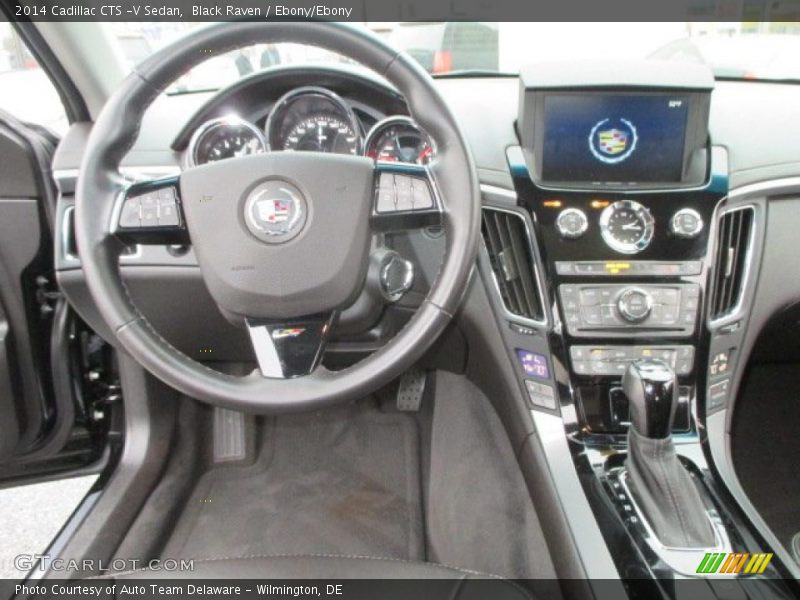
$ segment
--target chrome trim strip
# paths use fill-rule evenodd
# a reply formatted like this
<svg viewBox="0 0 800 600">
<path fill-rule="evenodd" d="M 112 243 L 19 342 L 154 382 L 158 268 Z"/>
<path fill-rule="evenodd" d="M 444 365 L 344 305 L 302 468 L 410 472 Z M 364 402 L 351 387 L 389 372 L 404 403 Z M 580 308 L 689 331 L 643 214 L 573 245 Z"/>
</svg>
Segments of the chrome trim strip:
<svg viewBox="0 0 800 600">
<path fill-rule="evenodd" d="M 789 177 L 751 184 L 747 184 L 743 186 L 731 189 L 728 196 L 730 201 L 739 198 L 743 199 L 766 195 L 766 191 L 775 194 L 781 194 L 794 191 L 795 192 L 800 191 L 800 177 Z"/>
<path fill-rule="evenodd" d="M 550 474 L 562 507 L 567 517 L 574 544 L 579 554 L 588 579 L 607 580 L 619 579 L 619 574 L 601 532 L 577 475 L 576 469 L 568 443 L 562 418 L 542 411 L 532 410 L 531 414 L 544 454 Z M 618 597 L 624 597 L 621 587 Z"/>
<path fill-rule="evenodd" d="M 74 214 L 75 208 L 74 204 L 65 207 L 63 211 L 60 249 L 64 260 L 80 264 L 80 257 L 74 254 L 69 251 L 70 243 L 74 236 L 74 232 L 70 227 L 70 216 Z M 137 244 L 133 246 L 135 252 L 129 253 L 122 253 L 118 256 L 120 261 L 136 259 L 142 255 L 142 246 Z M 118 220 L 119 214 L 118 209 L 115 205 L 114 212 Z"/>
<path fill-rule="evenodd" d="M 512 215 L 522 220 L 524 226 L 533 265 L 533 273 L 543 317 L 541 320 L 527 318 L 510 312 L 506 304 L 503 300 L 499 282 L 493 268 L 490 268 L 492 279 L 498 298 L 503 309 L 503 316 L 509 320 L 513 321 L 526 325 L 538 327 L 547 327 L 549 323 L 547 306 L 544 295 L 539 265 L 538 265 L 536 248 L 531 230 L 524 213 L 520 210 L 515 210 L 489 205 L 482 205 L 482 211 L 491 210 Z"/>
<path fill-rule="evenodd" d="M 252 344 L 258 362 L 262 377 L 284 379 L 286 378 L 283 368 L 269 330 L 265 325 L 253 325 L 248 322 L 247 328 Z"/>
<path fill-rule="evenodd" d="M 719 224 L 725 216 L 736 212 L 748 210 L 752 211 L 752 224 L 746 246 L 744 271 L 741 284 L 737 292 L 737 299 L 732 309 L 728 312 L 712 320 L 711 315 L 713 308 L 712 304 L 716 301 L 716 297 L 710 299 L 707 309 L 708 329 L 713 332 L 728 324 L 743 318 L 744 314 L 743 308 L 746 290 L 752 275 L 752 263 L 756 233 L 759 223 L 757 206 L 751 204 L 735 206 L 721 210 L 717 217 L 715 226 L 715 239 L 719 235 Z M 717 290 L 712 287 L 716 282 L 717 272 L 716 274 L 717 257 L 716 252 L 713 257 L 715 267 L 714 274 L 714 279 L 711 283 L 712 289 L 711 292 L 716 296 Z M 718 245 L 715 240 L 715 250 Z"/>
<path fill-rule="evenodd" d="M 70 251 L 71 241 L 74 235 L 74 231 L 70 226 L 72 218 L 74 223 L 74 214 L 75 208 L 73 204 L 64 208 L 62 219 L 62 229 L 61 233 L 62 237 L 61 249 L 62 255 L 66 260 L 74 261 L 78 261 L 79 257 L 71 252 Z"/>
<path fill-rule="evenodd" d="M 517 193 L 513 190 L 489 184 L 480 183 L 480 191 L 483 193 L 495 195 L 500 196 L 507 198 L 511 200 L 517 201 Z"/>
</svg>

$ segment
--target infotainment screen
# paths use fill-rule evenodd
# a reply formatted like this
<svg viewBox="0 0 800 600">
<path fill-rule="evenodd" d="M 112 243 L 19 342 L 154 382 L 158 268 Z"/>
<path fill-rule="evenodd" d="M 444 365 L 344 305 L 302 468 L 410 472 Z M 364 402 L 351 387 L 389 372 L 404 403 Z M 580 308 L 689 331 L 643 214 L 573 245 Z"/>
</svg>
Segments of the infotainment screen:
<svg viewBox="0 0 800 600">
<path fill-rule="evenodd" d="M 541 176 L 544 181 L 554 182 L 636 183 L 680 181 L 683 173 L 689 97 L 680 94 L 546 93 L 544 97 L 543 142 L 541 161 Z"/>
</svg>

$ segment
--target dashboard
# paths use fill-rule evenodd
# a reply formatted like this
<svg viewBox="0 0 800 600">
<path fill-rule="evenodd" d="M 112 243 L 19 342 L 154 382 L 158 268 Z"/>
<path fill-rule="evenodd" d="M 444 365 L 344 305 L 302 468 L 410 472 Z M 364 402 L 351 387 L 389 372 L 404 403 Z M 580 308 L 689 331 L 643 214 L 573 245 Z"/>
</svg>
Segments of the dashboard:
<svg viewBox="0 0 800 600">
<path fill-rule="evenodd" d="M 794 240 L 800 221 L 800 120 L 793 117 L 800 102 L 800 86 L 769 83 L 715 81 L 710 95 L 663 77 L 652 80 L 632 74 L 629 86 L 618 86 L 621 71 L 610 69 L 613 85 L 597 85 L 591 102 L 585 100 L 590 74 L 578 78 L 579 71 L 537 77 L 523 85 L 520 77 L 444 78 L 434 82 L 459 124 L 475 159 L 483 197 L 485 239 L 494 235 L 499 246 L 486 243 L 477 262 L 486 289 L 473 285 L 462 317 L 473 327 L 493 310 L 504 347 L 533 410 L 558 416 L 568 394 L 572 405 L 570 427 L 604 439 L 622 435 L 630 416 L 618 393 L 621 374 L 632 359 L 654 356 L 670 363 L 680 379 L 675 431 L 692 432 L 698 415 L 705 414 L 709 440 L 721 441 L 749 351 L 762 324 L 800 297 L 800 286 L 791 275 L 800 269 Z M 435 158 L 436 144 L 412 122 L 404 99 L 381 78 L 340 65 L 333 67 L 280 67 L 252 75 L 221 91 L 158 97 L 145 116 L 139 138 L 123 162 L 123 174 L 139 177 L 174 175 L 178 169 L 260 152 L 329 152 L 364 155 L 375 160 L 425 164 Z M 171 343 L 194 359 L 233 362 L 252 361 L 250 344 L 219 313 L 205 287 L 191 247 L 138 246 L 120 258 L 124 279 L 138 306 Z M 75 124 L 61 143 L 53 164 L 61 193 L 56 226 L 56 267 L 61 288 L 87 321 L 110 339 L 87 291 L 69 220 L 74 217 L 75 181 L 91 124 Z M 376 349 L 400 326 L 358 303 L 343 313 L 330 354 L 340 365 Z M 415 262 L 414 297 L 398 309 L 414 309 L 436 275 L 445 242 L 440 230 L 385 235 L 399 254 Z M 632 90 L 662 93 L 652 101 L 664 117 L 653 121 L 650 99 L 630 96 Z M 648 147 L 644 136 L 660 130 L 668 134 L 660 144 Z M 609 105 L 627 114 L 606 123 Z M 592 167 L 576 171 L 568 153 Z M 454 352 L 448 358 L 457 369 L 467 359 Z M 506 252 L 511 235 L 519 242 L 513 253 Z M 659 165 L 646 158 L 661 151 Z M 512 275 L 532 274 L 523 282 Z"/>
</svg>

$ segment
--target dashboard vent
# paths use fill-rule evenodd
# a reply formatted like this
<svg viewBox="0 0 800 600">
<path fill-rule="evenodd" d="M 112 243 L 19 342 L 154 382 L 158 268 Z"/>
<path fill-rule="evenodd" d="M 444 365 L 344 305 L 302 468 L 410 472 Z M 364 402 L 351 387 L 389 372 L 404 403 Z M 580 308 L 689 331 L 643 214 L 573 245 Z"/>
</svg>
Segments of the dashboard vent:
<svg viewBox="0 0 800 600">
<path fill-rule="evenodd" d="M 711 305 L 711 319 L 714 320 L 727 315 L 734 311 L 741 299 L 750 255 L 755 211 L 753 207 L 745 207 L 722 214 L 719 224 Z"/>
<path fill-rule="evenodd" d="M 532 242 L 523 216 L 513 212 L 486 207 L 482 211 L 482 233 L 488 252 L 497 287 L 507 311 L 513 315 L 540 322 L 544 320 L 543 308 L 540 291 L 537 284 Z"/>
</svg>

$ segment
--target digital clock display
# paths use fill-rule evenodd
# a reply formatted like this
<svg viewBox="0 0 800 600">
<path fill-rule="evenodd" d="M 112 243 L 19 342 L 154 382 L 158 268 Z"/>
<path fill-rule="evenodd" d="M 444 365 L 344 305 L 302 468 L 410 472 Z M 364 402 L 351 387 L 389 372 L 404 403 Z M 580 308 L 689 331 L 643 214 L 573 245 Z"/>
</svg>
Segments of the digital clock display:
<svg viewBox="0 0 800 600">
<path fill-rule="evenodd" d="M 550 374 L 547 360 L 544 355 L 522 349 L 516 349 L 517 357 L 525 375 L 542 379 L 550 379 Z"/>
</svg>

